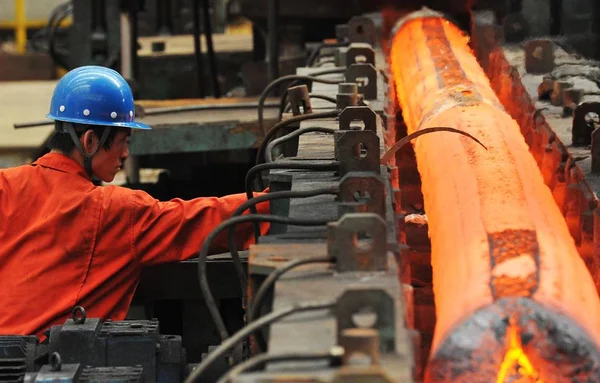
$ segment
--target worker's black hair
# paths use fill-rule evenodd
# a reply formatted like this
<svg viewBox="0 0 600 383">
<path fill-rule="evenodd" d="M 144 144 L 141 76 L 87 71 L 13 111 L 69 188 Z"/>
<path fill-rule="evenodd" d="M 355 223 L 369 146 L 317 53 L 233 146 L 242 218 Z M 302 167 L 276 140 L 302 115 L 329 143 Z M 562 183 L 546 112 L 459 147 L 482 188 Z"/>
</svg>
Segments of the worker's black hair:
<svg viewBox="0 0 600 383">
<path fill-rule="evenodd" d="M 48 142 L 48 147 L 52 150 L 56 150 L 67 154 L 72 152 L 76 147 L 69 133 L 58 133 L 61 127 L 62 121 L 55 121 L 55 132 Z M 88 130 L 92 130 L 99 139 L 101 137 L 105 127 L 95 125 L 73 124 L 76 135 L 80 137 Z M 116 128 L 112 128 L 102 148 L 109 150 L 117 133 L 120 129 Z"/>
</svg>

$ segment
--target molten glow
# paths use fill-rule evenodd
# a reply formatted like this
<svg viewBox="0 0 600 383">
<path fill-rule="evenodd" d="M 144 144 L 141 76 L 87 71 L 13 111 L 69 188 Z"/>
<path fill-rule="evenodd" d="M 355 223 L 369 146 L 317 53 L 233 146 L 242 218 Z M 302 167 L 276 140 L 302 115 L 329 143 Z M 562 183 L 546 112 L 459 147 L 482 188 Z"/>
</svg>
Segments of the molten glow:
<svg viewBox="0 0 600 383">
<path fill-rule="evenodd" d="M 517 123 L 504 109 L 469 46 L 468 39 L 460 29 L 441 16 L 419 11 L 397 26 L 390 53 L 390 59 L 396 96 L 409 133 L 431 127 L 450 127 L 464 131 L 479 139 L 488 149 L 483 148 L 469 138 L 448 132 L 439 132 L 421 136 L 413 141 L 429 229 L 436 314 L 436 324 L 425 382 L 436 382 L 511 381 L 510 368 L 519 365 L 523 379 L 537 376 L 520 346 L 507 349 L 505 344 L 497 341 L 491 321 L 485 315 L 516 315 L 519 324 L 529 323 L 532 336 L 526 347 L 527 355 L 536 361 L 540 376 L 547 380 L 547 368 L 556 362 L 544 360 L 559 346 L 546 339 L 543 330 L 536 329 L 534 310 L 562 321 L 570 321 L 570 328 L 582 328 L 594 349 L 600 344 L 600 303 L 594 282 L 576 248 L 565 221 L 530 152 Z M 460 343 L 461 338 L 473 337 L 472 342 Z M 475 341 L 482 346 L 476 349 L 469 348 Z M 559 373 L 570 374 L 566 365 Z M 568 361 L 571 355 L 563 355 L 561 360 Z M 593 358 L 587 365 L 595 365 Z"/>
<path fill-rule="evenodd" d="M 498 377 L 495 383 L 507 383 L 511 382 L 532 383 L 542 383 L 538 376 L 538 372 L 534 368 L 525 354 L 522 347 L 518 327 L 511 324 L 508 328 L 507 333 L 508 345 L 508 349 L 505 356 L 498 373 Z"/>
</svg>

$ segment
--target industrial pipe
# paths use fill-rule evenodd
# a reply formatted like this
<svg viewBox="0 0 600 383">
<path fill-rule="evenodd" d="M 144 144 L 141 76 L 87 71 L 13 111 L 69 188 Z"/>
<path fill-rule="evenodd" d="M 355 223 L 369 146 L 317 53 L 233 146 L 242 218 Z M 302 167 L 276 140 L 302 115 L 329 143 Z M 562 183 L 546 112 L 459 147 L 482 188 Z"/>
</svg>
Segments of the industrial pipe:
<svg viewBox="0 0 600 383">
<path fill-rule="evenodd" d="M 15 20 L 15 25 L 14 29 L 15 37 L 15 43 L 17 52 L 22 54 L 26 52 L 27 44 L 27 34 L 26 11 L 25 0 L 14 0 Z"/>
<path fill-rule="evenodd" d="M 488 150 L 464 136 L 442 132 L 422 136 L 413 141 L 428 220 L 432 251 L 433 283 L 437 321 L 426 376 L 426 382 L 505 382 L 509 381 L 564 382 L 600 382 L 600 301 L 592 279 L 577 251 L 566 224 L 532 156 L 516 122 L 506 113 L 468 45 L 469 39 L 461 30 L 438 13 L 423 9 L 400 20 L 394 28 L 390 58 L 397 97 L 409 133 L 434 126 L 447 126 L 462 130 L 480 139 Z"/>
</svg>

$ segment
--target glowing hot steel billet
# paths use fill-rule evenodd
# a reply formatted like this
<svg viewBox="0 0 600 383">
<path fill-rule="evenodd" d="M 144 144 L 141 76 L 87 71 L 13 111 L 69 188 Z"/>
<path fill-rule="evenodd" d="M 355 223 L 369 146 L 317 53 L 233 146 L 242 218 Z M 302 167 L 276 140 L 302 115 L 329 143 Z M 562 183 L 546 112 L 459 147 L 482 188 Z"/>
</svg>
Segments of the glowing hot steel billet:
<svg viewBox="0 0 600 383">
<path fill-rule="evenodd" d="M 592 279 L 571 238 L 566 224 L 529 150 L 517 124 L 505 111 L 468 46 L 468 38 L 454 25 L 437 13 L 425 10 L 408 15 L 397 24 L 393 37 L 390 61 L 397 96 L 409 133 L 430 127 L 447 126 L 467 132 L 485 144 L 487 151 L 470 138 L 448 132 L 438 132 L 421 136 L 413 141 L 428 220 L 432 249 L 433 282 L 437 321 L 426 377 L 427 382 L 490 382 L 507 381 L 520 375 L 520 381 L 542 382 L 600 382 L 600 301 Z"/>
</svg>

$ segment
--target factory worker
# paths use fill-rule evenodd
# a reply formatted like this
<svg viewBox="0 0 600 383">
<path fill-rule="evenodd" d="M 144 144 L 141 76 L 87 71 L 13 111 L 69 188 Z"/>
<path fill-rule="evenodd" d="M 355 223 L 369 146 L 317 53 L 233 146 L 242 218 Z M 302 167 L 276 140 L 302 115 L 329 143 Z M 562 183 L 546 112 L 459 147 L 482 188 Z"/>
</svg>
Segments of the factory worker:
<svg viewBox="0 0 600 383">
<path fill-rule="evenodd" d="M 85 307 L 88 317 L 117 320 L 125 319 L 143 266 L 182 261 L 197 256 L 204 240 L 214 228 L 228 218 L 246 199 L 245 194 L 160 202 L 143 191 L 116 186 L 96 186 L 92 181 L 92 175 L 105 182 L 111 182 L 127 158 L 130 135 L 133 129 L 151 129 L 134 119 L 134 102 L 130 87 L 120 74 L 110 69 L 96 66 L 83 66 L 69 72 L 57 83 L 47 117 L 55 121 L 56 132 L 50 143 L 51 151 L 32 164 L 0 171 L 0 329 L 0 334 L 34 334 L 39 336 L 52 325 L 63 324 L 75 306 Z M 253 241 L 252 224 L 237 225 L 236 240 L 238 248 L 246 250 Z M 211 248 L 212 253 L 228 251 L 226 235 L 221 235 Z M 258 204 L 258 213 L 268 213 L 269 203 Z M 266 223 L 260 227 L 263 234 L 269 229 Z"/>
</svg>

